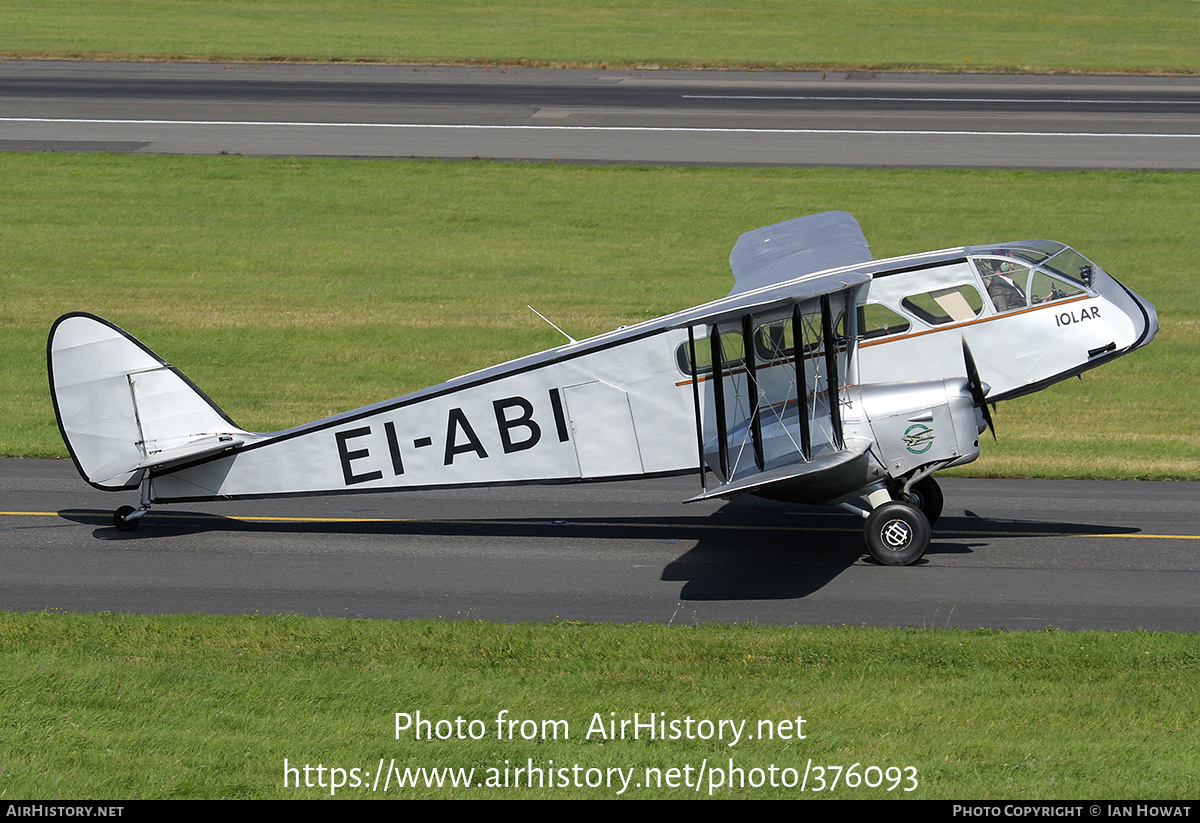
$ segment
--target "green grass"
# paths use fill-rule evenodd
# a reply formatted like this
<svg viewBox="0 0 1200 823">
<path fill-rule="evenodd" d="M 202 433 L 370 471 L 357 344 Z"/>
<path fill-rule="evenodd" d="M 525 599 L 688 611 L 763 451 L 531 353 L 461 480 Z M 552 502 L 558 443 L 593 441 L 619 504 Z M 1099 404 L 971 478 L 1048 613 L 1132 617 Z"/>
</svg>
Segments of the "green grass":
<svg viewBox="0 0 1200 823">
<path fill-rule="evenodd" d="M 969 472 L 1045 476 L 1200 478 L 1200 420 L 1193 377 L 1200 369 L 1200 285 L 1189 273 L 1200 250 L 1194 230 L 1200 209 L 1200 176 L 1180 173 L 651 168 L 514 164 L 30 154 L 0 154 L 0 278 L 0 349 L 7 391 L 0 398 L 0 455 L 63 456 L 45 378 L 45 336 L 52 321 L 65 311 L 90 310 L 121 325 L 186 373 L 239 423 L 250 430 L 271 431 L 405 393 L 472 370 L 557 344 L 562 338 L 525 308 L 530 303 L 579 338 L 721 297 L 731 284 L 727 255 L 740 232 L 786 218 L 837 207 L 857 214 L 877 258 L 968 243 L 1047 237 L 1073 243 L 1158 306 L 1163 330 L 1152 345 L 1084 377 L 998 407 L 999 438 Z"/>
<path fill-rule="evenodd" d="M 1195 73 L 1200 67 L 1200 18 L 1194 2 L 1151 1 L 1099 3 L 1088 0 L 1046 0 L 916 3 L 906 0 L 795 2 L 788 0 L 618 0 L 570 3 L 511 0 L 236 0 L 9 0 L 0 6 L 1 55 L 16 57 L 110 57 L 143 59 L 377 61 L 632 67 L 729 67 L 824 70 L 841 68 L 946 70 Z"/>
<path fill-rule="evenodd" d="M 493 769 L 526 764 L 592 768 L 679 768 L 734 764 L 746 770 L 814 765 L 915 768 L 915 791 L 845 788 L 806 796 L 1013 799 L 1124 798 L 1191 799 L 1200 791 L 1200 730 L 1194 710 L 1200 695 L 1200 659 L 1194 637 L 1150 633 L 1022 633 L 741 626 L 502 625 L 435 621 L 396 622 L 285 617 L 157 617 L 0 614 L 0 792 L 6 799 L 253 798 L 330 796 L 329 788 L 283 788 L 283 762 L 375 771 L 380 758 L 404 767 Z M 605 721 L 655 713 L 673 719 L 746 720 L 745 732 L 803 716 L 804 740 L 621 740 L 585 736 L 597 713 Z M 611 788 L 425 789 L 379 794 L 348 786 L 337 797 L 613 797 Z M 484 739 L 415 740 L 412 731 L 396 732 L 396 712 L 431 720 L 482 720 Z M 503 709 L 511 720 L 567 721 L 567 739 L 497 739 L 495 720 Z M 717 797 L 799 797 L 798 789 L 715 790 Z M 690 788 L 629 789 L 634 798 L 697 796 Z"/>
</svg>

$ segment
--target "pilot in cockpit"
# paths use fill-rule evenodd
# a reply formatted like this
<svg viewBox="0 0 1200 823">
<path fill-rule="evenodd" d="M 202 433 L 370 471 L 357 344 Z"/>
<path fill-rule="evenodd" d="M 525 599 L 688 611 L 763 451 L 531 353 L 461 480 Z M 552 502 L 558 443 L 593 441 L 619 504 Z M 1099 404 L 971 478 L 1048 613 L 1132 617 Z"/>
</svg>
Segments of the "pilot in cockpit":
<svg viewBox="0 0 1200 823">
<path fill-rule="evenodd" d="M 1003 260 L 994 259 L 986 261 L 992 270 L 984 275 L 987 291 L 998 313 L 1027 306 L 1026 296 L 1022 288 L 1013 278 L 1013 274 L 1016 268 L 1013 263 Z"/>
</svg>

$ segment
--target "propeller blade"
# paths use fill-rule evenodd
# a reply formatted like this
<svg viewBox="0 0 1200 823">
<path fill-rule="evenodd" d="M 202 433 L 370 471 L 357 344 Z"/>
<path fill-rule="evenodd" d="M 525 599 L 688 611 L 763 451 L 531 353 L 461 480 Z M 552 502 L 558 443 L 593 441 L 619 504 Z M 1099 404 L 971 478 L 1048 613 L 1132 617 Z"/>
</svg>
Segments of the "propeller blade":
<svg viewBox="0 0 1200 823">
<path fill-rule="evenodd" d="M 987 403 L 985 391 L 972 354 L 964 337 L 962 343 L 968 386 L 975 404 L 980 410 L 985 421 L 987 428 L 991 430 L 994 440 L 998 439 L 994 423 Z"/>
<path fill-rule="evenodd" d="M 998 440 L 995 425 L 991 414 L 986 403 L 980 406 L 986 424 L 993 436 L 994 441 Z"/>
</svg>

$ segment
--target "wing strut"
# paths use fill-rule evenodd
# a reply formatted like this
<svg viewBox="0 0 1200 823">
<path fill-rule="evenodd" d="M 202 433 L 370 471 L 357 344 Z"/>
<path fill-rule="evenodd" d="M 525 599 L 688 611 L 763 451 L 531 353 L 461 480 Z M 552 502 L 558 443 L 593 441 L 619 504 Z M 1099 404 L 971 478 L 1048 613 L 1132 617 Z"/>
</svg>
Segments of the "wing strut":
<svg viewBox="0 0 1200 823">
<path fill-rule="evenodd" d="M 696 364 L 696 352 L 694 327 L 689 325 L 688 330 L 689 359 L 694 407 L 697 443 L 699 456 L 699 470 L 702 489 L 707 491 L 706 478 L 706 468 L 705 464 L 702 413 L 700 402 L 699 382 Z"/>
<path fill-rule="evenodd" d="M 811 439 L 811 426 L 808 402 L 809 389 L 806 380 L 804 336 L 800 305 L 794 303 L 792 317 L 794 363 L 796 374 L 798 416 L 800 428 L 801 448 L 805 461 L 810 460 L 812 452 Z"/>
<path fill-rule="evenodd" d="M 821 295 L 820 301 L 822 316 L 822 333 L 824 344 L 828 398 L 833 445 L 839 450 L 844 448 L 844 444 L 838 392 L 839 379 L 837 364 L 838 347 L 834 335 L 832 313 L 829 294 Z"/>
<path fill-rule="evenodd" d="M 756 372 L 755 347 L 753 337 L 753 324 L 751 314 L 745 314 L 742 319 L 743 344 L 745 361 L 747 370 L 748 390 L 750 397 L 750 420 L 756 465 L 760 473 L 764 468 L 764 452 L 762 442 L 758 384 Z"/>
<path fill-rule="evenodd" d="M 714 383 L 714 401 L 716 417 L 719 460 L 723 484 L 730 481 L 729 463 L 729 454 L 727 438 L 727 425 L 725 412 L 724 383 L 724 361 L 718 325 L 714 322 L 710 338 L 710 344 Z"/>
</svg>

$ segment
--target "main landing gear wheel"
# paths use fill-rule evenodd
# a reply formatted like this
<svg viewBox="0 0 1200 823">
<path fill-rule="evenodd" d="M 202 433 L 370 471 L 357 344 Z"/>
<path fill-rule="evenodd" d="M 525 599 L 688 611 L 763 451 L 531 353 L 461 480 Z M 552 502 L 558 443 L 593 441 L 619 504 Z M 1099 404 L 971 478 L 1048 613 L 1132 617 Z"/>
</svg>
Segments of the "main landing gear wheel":
<svg viewBox="0 0 1200 823">
<path fill-rule="evenodd" d="M 893 566 L 910 565 L 922 557 L 930 542 L 930 528 L 929 523 L 922 511 L 912 504 L 902 501 L 891 501 L 875 508 L 868 517 L 864 529 L 864 537 L 870 554 L 881 564 Z"/>
<path fill-rule="evenodd" d="M 944 497 L 936 480 L 931 476 L 927 476 L 913 484 L 905 500 L 920 509 L 925 516 L 930 526 L 937 522 L 942 512 L 944 501 Z"/>
<path fill-rule="evenodd" d="M 119 508 L 114 512 L 113 519 L 113 524 L 118 530 L 125 531 L 132 531 L 137 528 L 140 521 L 140 517 L 129 517 L 137 511 L 134 507 L 126 505 Z"/>
</svg>

